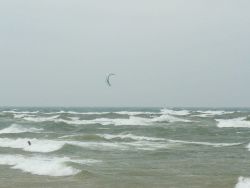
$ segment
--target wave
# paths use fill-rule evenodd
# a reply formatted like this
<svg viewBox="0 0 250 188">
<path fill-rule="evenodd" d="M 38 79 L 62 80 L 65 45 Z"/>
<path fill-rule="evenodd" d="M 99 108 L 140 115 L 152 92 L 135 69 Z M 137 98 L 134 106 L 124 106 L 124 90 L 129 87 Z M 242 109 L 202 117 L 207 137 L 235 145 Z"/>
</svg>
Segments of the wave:
<svg viewBox="0 0 250 188">
<path fill-rule="evenodd" d="M 1 113 L 5 113 L 18 114 L 36 114 L 40 112 L 38 111 L 19 111 L 13 110 L 10 110 L 6 111 L 1 111 Z"/>
<path fill-rule="evenodd" d="M 250 128 L 250 121 L 247 121 L 245 117 L 238 117 L 240 118 L 228 119 L 216 119 L 217 123 L 218 122 L 217 126 L 220 128 L 227 128 L 231 127 L 238 128 Z"/>
<path fill-rule="evenodd" d="M 6 147 L 20 149 L 29 152 L 48 153 L 57 151 L 61 149 L 66 145 L 70 145 L 84 148 L 92 150 L 99 150 L 103 151 L 114 150 L 128 150 L 132 149 L 141 150 L 139 149 L 148 150 L 154 150 L 163 148 L 167 148 L 176 144 L 187 144 L 204 145 L 216 147 L 233 146 L 243 144 L 241 143 L 221 143 L 199 142 L 188 141 L 176 140 L 172 140 L 168 139 L 151 137 L 137 136 L 132 134 L 118 135 L 105 134 L 96 135 L 102 137 L 109 139 L 119 138 L 124 139 L 129 138 L 135 141 L 126 142 L 128 141 L 116 142 L 92 141 L 83 142 L 81 141 L 59 140 L 55 140 L 22 138 L 14 139 L 4 138 L 0 138 L 0 147 Z M 28 144 L 28 141 L 30 141 L 31 145 Z"/>
<path fill-rule="evenodd" d="M 142 141 L 130 142 L 124 143 L 124 145 L 130 147 L 130 149 L 141 150 L 145 150 L 152 151 L 160 149 L 169 149 L 176 146 L 176 144 L 164 142 L 153 142 L 145 140 L 140 140 Z"/>
<path fill-rule="evenodd" d="M 57 123 L 63 123 L 77 125 L 93 124 L 110 125 L 146 125 L 150 123 L 149 119 L 145 118 L 131 116 L 129 119 L 117 119 L 103 118 L 99 118 L 91 120 L 81 120 L 80 118 L 76 117 L 71 117 L 70 120 L 60 119 L 57 118 L 60 116 L 42 117 L 35 117 L 27 116 L 21 115 L 23 116 L 17 115 L 16 114 L 15 118 L 20 118 L 27 121 L 36 122 L 42 122 L 51 121 Z"/>
<path fill-rule="evenodd" d="M 88 142 L 73 141 L 63 140 L 47 140 L 43 139 L 43 140 L 24 138 L 13 139 L 5 138 L 0 138 L 0 147 L 5 147 L 21 149 L 25 151 L 32 152 L 36 152 L 45 153 L 57 151 L 63 148 L 66 144 L 69 145 L 80 147 L 92 150 L 108 151 L 111 150 L 129 150 L 133 149 L 140 150 L 154 150 L 162 148 L 166 148 L 173 144 L 172 143 L 168 143 L 162 139 L 153 138 L 149 137 L 141 137 L 133 135 L 126 135 L 124 136 L 118 135 L 118 137 L 127 138 L 132 138 L 137 141 L 129 142 Z M 101 135 L 108 138 L 109 139 L 111 139 L 112 135 Z M 31 141 L 31 145 L 28 145 L 27 141 Z"/>
<path fill-rule="evenodd" d="M 59 116 L 60 115 L 46 117 L 38 116 L 32 116 L 28 115 L 30 116 L 24 115 L 14 115 L 14 118 L 21 118 L 27 121 L 38 122 L 43 122 L 52 121 L 58 118 Z"/>
<path fill-rule="evenodd" d="M 156 112 L 146 112 L 132 111 L 119 111 L 117 112 L 112 112 L 114 113 L 122 115 L 127 115 L 131 116 L 140 115 L 147 115 L 156 114 L 160 114 Z"/>
<path fill-rule="evenodd" d="M 250 142 L 246 147 L 250 152 Z"/>
<path fill-rule="evenodd" d="M 60 118 L 60 115 L 48 116 L 37 116 L 32 114 L 26 115 L 28 114 L 16 114 L 15 113 L 14 118 L 21 119 L 28 121 L 35 122 L 48 122 L 63 123 L 77 125 L 93 124 L 110 125 L 115 125 L 119 126 L 120 125 L 151 125 L 156 122 L 190 122 L 192 121 L 180 118 L 179 118 L 166 114 L 165 114 L 151 118 L 146 118 L 134 116 L 129 116 L 129 118 L 118 118 L 114 119 L 110 118 L 98 118 L 90 120 L 81 119 L 78 117 L 68 117 L 68 119 L 64 119 Z"/>
<path fill-rule="evenodd" d="M 153 123 L 158 122 L 192 122 L 189 120 L 187 120 L 167 115 L 160 115 L 162 116 L 151 118 L 145 118 L 133 116 L 131 116 L 127 119 L 123 119 L 119 118 L 117 119 L 103 118 L 99 118 L 92 120 L 80 120 L 80 122 L 77 121 L 73 123 L 88 124 L 93 124 L 110 125 L 114 125 L 118 126 L 125 125 L 153 125 Z M 67 122 L 69 123 L 68 120 Z M 73 122 L 69 122 L 71 123 Z"/>
<path fill-rule="evenodd" d="M 8 127 L 1 130 L 0 129 L 0 134 L 13 133 L 17 133 L 32 132 L 39 132 L 43 130 L 44 129 L 40 129 L 32 127 L 27 128 L 21 125 L 17 124 L 12 124 L 12 125 Z"/>
<path fill-rule="evenodd" d="M 142 136 L 138 136 L 131 134 L 121 134 L 117 135 L 107 134 L 98 134 L 98 136 L 100 136 L 104 138 L 109 140 L 111 139 L 118 138 L 122 139 L 126 139 L 128 138 L 133 140 L 137 140 L 142 141 L 140 140 L 155 141 L 163 141 L 166 139 L 162 138 L 148 137 Z"/>
<path fill-rule="evenodd" d="M 25 151 L 31 152 L 35 152 L 46 153 L 53 152 L 61 149 L 66 144 L 80 147 L 84 148 L 102 150 L 119 149 L 123 150 L 127 148 L 121 144 L 117 143 L 99 142 L 87 142 L 58 140 L 37 139 L 33 138 L 34 139 L 26 138 L 11 139 L 7 138 L 0 138 L 0 147 L 5 147 L 21 149 Z M 28 144 L 28 141 L 30 141 L 31 145 Z"/>
<path fill-rule="evenodd" d="M 249 188 L 250 186 L 250 178 L 240 177 L 238 179 L 237 185 L 236 183 L 235 188 Z"/>
<path fill-rule="evenodd" d="M 233 111 L 223 111 L 217 110 L 211 111 L 213 110 L 202 111 L 198 110 L 200 111 L 196 111 L 201 114 L 195 115 L 192 116 L 199 117 L 210 117 L 223 115 L 227 114 L 231 114 L 235 112 Z"/>
<path fill-rule="evenodd" d="M 187 141 L 179 140 L 173 140 L 169 139 L 168 141 L 170 142 L 177 143 L 186 144 L 201 145 L 209 146 L 218 147 L 233 146 L 240 145 L 243 143 L 218 143 L 202 142 Z"/>
<path fill-rule="evenodd" d="M 68 124 L 82 125 L 87 124 L 93 124 L 110 125 L 118 125 L 116 126 L 123 125 L 149 125 L 150 123 L 147 118 L 144 118 L 131 116 L 129 119 L 119 119 L 103 118 L 99 118 L 91 120 L 80 120 L 79 118 L 75 118 L 70 120 L 64 120 L 60 119 L 54 121 L 56 122 L 62 122 Z"/>
<path fill-rule="evenodd" d="M 74 168 L 65 164 L 68 162 L 70 162 L 84 164 L 88 164 L 98 162 L 98 161 L 90 159 L 82 160 L 74 160 L 68 157 L 44 157 L 38 156 L 28 157 L 21 155 L 0 155 L 0 164 L 2 165 L 6 165 L 13 166 L 10 168 L 15 169 L 19 169 L 23 171 L 24 172 L 26 172 L 37 175 L 58 176 L 71 176 L 79 173 L 81 170 Z"/>
<path fill-rule="evenodd" d="M 162 115 L 158 117 L 153 118 L 151 121 L 154 122 L 192 122 L 192 121 L 180 118 L 179 118 L 172 116 L 165 114 L 167 115 Z"/>
<path fill-rule="evenodd" d="M 58 150 L 63 147 L 64 143 L 62 142 L 55 141 L 51 140 L 41 140 L 33 138 L 34 139 L 24 138 L 13 139 L 5 138 L 0 138 L 0 147 L 7 147 L 12 148 L 23 149 L 24 151 L 35 152 L 40 152 L 44 153 L 51 152 Z M 30 146 L 28 143 L 29 140 L 32 144 Z"/>
<path fill-rule="evenodd" d="M 57 112 L 52 112 L 42 113 L 45 114 L 51 115 L 56 114 L 65 114 L 80 115 L 99 115 L 108 114 L 112 112 L 83 112 L 69 111 L 59 111 Z"/>
<path fill-rule="evenodd" d="M 163 114 L 175 115 L 180 116 L 185 116 L 190 114 L 190 111 L 186 110 L 178 110 L 166 109 L 162 109 L 161 112 Z"/>
</svg>

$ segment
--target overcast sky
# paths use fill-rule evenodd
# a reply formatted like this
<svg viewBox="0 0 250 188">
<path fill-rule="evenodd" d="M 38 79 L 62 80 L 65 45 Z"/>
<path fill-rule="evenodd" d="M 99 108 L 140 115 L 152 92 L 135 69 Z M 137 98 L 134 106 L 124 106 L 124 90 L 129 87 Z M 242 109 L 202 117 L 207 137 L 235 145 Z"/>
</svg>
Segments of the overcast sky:
<svg viewBox="0 0 250 188">
<path fill-rule="evenodd" d="M 40 1 L 28 0 L 1 0 L 0 5 L 0 105 L 25 106 L 165 106 L 179 106 L 238 107 L 250 107 L 250 0 L 118 0 L 44 0 Z M 112 87 L 108 88 L 105 82 L 105 76 L 110 72 L 116 73 L 116 77 L 112 77 Z"/>
</svg>

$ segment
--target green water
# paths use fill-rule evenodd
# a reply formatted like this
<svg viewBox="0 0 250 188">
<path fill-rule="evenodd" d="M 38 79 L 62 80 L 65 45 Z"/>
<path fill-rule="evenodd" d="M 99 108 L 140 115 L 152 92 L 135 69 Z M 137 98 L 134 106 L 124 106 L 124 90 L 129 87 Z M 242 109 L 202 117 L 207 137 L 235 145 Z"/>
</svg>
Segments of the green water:
<svg viewBox="0 0 250 188">
<path fill-rule="evenodd" d="M 250 114 L 250 109 L 183 109 L 163 110 L 159 108 L 14 108 L 1 108 L 0 113 L 0 177 L 1 187 L 84 187 L 88 188 L 101 187 L 134 187 L 201 188 L 224 188 L 235 187 L 239 177 L 250 177 L 250 152 L 247 147 L 250 142 L 250 122 L 248 118 Z M 28 146 L 27 141 L 31 141 L 32 145 Z"/>
</svg>

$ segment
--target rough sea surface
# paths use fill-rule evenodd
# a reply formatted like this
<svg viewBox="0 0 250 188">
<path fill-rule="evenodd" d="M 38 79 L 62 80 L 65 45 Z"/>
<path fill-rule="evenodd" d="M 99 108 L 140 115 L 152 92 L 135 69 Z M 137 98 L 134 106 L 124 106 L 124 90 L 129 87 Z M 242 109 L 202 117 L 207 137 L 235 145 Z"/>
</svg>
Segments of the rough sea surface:
<svg viewBox="0 0 250 188">
<path fill-rule="evenodd" d="M 162 108 L 19 108 L 1 107 L 0 112 L 0 187 L 27 188 L 31 187 L 48 188 L 66 188 L 70 187 L 99 188 L 237 188 L 250 188 L 250 109 L 230 109 Z"/>
</svg>

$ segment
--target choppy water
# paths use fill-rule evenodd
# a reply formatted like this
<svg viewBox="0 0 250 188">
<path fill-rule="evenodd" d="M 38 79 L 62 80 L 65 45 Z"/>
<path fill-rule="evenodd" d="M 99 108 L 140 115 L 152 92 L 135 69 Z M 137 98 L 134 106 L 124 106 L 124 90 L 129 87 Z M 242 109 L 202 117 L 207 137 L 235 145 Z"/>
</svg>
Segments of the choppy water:
<svg viewBox="0 0 250 188">
<path fill-rule="evenodd" d="M 85 187 L 89 188 L 102 187 L 133 187 L 202 188 L 250 188 L 250 109 L 170 109 L 148 108 L 13 108 L 0 108 L 0 177 L 1 187 Z"/>
</svg>

